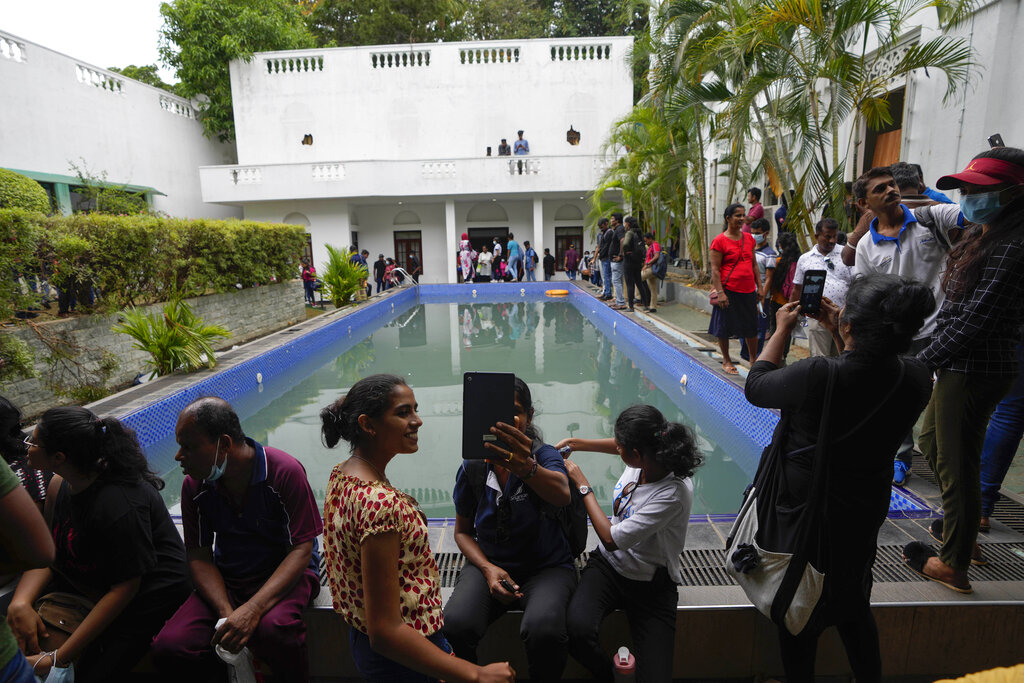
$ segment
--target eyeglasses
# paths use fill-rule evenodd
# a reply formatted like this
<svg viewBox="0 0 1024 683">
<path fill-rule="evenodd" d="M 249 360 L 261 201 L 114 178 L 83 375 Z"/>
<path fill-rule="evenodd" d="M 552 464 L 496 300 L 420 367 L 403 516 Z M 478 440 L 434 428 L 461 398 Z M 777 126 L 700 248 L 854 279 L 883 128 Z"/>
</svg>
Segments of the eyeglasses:
<svg viewBox="0 0 1024 683">
<path fill-rule="evenodd" d="M 637 481 L 632 481 L 623 488 L 621 494 L 614 500 L 613 507 L 614 516 L 618 516 L 620 511 L 620 506 L 624 510 L 637 486 Z"/>
<path fill-rule="evenodd" d="M 29 436 L 25 438 L 24 437 L 23 442 L 26 446 L 30 448 L 33 447 L 37 447 L 39 444 L 36 443 L 31 440 L 32 436 Z"/>
</svg>

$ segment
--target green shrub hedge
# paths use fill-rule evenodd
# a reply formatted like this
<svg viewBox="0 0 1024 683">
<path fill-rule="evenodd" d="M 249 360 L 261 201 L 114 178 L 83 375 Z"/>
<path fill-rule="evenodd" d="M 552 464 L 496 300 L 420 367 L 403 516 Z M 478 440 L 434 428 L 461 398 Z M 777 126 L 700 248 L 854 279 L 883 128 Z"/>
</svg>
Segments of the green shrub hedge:
<svg viewBox="0 0 1024 683">
<path fill-rule="evenodd" d="M 45 279 L 58 288 L 76 291 L 81 305 L 91 287 L 97 292 L 96 309 L 107 311 L 166 300 L 174 290 L 189 295 L 226 291 L 240 286 L 244 288 L 295 279 L 306 241 L 305 232 L 301 226 L 234 220 L 193 220 L 147 216 L 118 216 L 94 214 L 49 217 L 34 212 L 0 209 L 0 272 L 14 272 L 23 275 L 21 283 L 9 277 L 0 278 L 0 319 L 7 319 L 28 302 L 28 282 L 36 278 Z"/>
<path fill-rule="evenodd" d="M 46 213 L 50 212 L 50 203 L 47 193 L 37 181 L 9 170 L 0 168 L 0 208 L 17 208 Z"/>
</svg>

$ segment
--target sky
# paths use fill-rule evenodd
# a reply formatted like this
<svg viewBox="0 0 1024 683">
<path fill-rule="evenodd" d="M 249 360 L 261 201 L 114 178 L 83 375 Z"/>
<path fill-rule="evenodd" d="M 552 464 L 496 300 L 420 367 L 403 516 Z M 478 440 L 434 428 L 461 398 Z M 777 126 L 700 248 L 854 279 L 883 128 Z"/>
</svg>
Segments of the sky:
<svg viewBox="0 0 1024 683">
<path fill-rule="evenodd" d="M 0 1 L 0 31 L 7 33 L 102 68 L 157 64 L 164 82 L 174 82 L 173 73 L 160 65 L 158 53 L 159 31 L 163 21 L 159 11 L 161 0 L 36 0 L 28 2 Z"/>
</svg>

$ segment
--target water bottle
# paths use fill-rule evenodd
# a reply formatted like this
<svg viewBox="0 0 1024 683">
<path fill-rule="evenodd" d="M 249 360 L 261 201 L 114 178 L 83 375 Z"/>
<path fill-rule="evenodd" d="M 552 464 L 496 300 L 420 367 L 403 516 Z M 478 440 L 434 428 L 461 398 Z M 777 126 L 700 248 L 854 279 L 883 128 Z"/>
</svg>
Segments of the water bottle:
<svg viewBox="0 0 1024 683">
<path fill-rule="evenodd" d="M 634 655 L 630 653 L 627 647 L 624 646 L 619 648 L 613 657 L 613 678 L 616 683 L 630 683 L 636 681 L 636 663 Z"/>
</svg>

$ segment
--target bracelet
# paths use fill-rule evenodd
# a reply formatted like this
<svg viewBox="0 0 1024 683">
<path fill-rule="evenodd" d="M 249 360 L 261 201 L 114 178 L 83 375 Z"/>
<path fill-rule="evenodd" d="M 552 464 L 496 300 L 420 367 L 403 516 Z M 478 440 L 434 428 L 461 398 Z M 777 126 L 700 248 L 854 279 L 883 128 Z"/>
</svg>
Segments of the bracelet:
<svg viewBox="0 0 1024 683">
<path fill-rule="evenodd" d="M 51 658 L 51 668 L 62 668 L 57 665 L 56 648 L 54 651 L 48 652 L 42 652 L 39 658 L 33 667 L 33 673 L 35 669 L 43 659 L 43 657 L 47 656 Z"/>
<path fill-rule="evenodd" d="M 529 472 L 525 476 L 521 477 L 521 480 L 524 481 L 531 479 L 536 474 L 539 464 L 537 460 L 533 460 L 533 464 Z"/>
</svg>

